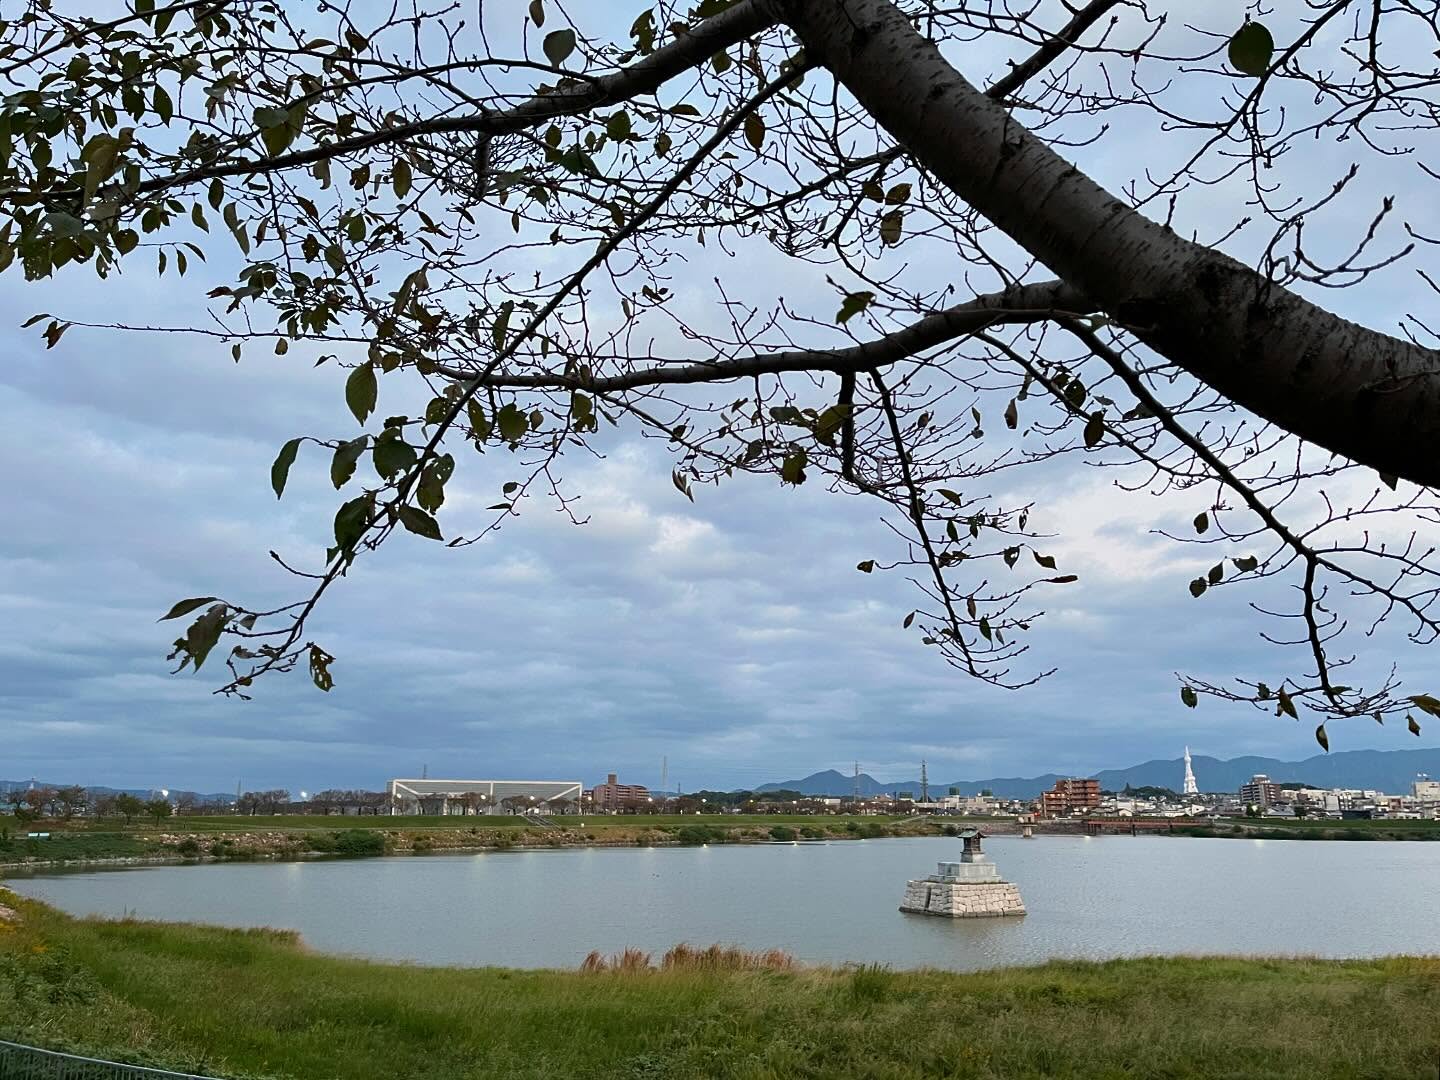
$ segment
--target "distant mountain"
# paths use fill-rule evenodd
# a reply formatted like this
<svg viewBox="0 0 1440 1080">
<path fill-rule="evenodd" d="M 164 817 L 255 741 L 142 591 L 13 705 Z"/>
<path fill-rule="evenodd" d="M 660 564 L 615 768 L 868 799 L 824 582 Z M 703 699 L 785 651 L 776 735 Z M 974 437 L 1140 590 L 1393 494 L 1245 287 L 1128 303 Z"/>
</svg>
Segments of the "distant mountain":
<svg viewBox="0 0 1440 1080">
<path fill-rule="evenodd" d="M 1277 780 L 1305 782 L 1327 788 L 1378 789 L 1395 795 L 1408 792 L 1417 772 L 1440 778 L 1440 748 L 1390 751 L 1362 750 L 1321 754 L 1295 762 L 1253 755 L 1224 760 L 1206 756 L 1192 756 L 1192 764 L 1201 792 L 1234 792 L 1255 773 L 1264 773 Z M 1122 769 L 1102 770 L 1094 775 L 1103 789 L 1120 791 L 1127 787 L 1159 786 L 1179 790 L 1183 781 L 1183 760 L 1177 759 L 1153 760 Z M 948 794 L 953 787 L 962 795 L 974 795 L 985 789 L 1002 798 L 1029 799 L 1052 787 L 1061 774 L 1049 773 L 1032 777 L 1005 777 L 977 780 L 929 783 L 932 796 Z M 816 796 L 841 796 L 853 793 L 855 778 L 835 770 L 825 770 L 800 779 L 762 785 L 756 791 L 788 789 Z M 881 782 L 862 772 L 858 780 L 862 796 L 898 792 L 920 793 L 919 779 Z"/>
</svg>

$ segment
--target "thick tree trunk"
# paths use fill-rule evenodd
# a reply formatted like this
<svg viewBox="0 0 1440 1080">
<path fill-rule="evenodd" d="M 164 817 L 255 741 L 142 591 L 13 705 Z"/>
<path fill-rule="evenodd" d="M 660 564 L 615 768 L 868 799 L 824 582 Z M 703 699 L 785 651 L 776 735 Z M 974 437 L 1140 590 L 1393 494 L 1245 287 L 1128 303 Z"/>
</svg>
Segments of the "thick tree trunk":
<svg viewBox="0 0 1440 1080">
<path fill-rule="evenodd" d="M 766 0 L 803 41 L 810 59 L 826 67 L 915 159 L 1049 268 L 1158 352 L 1239 405 L 1311 442 L 1381 471 L 1427 485 L 1440 485 L 1440 354 L 1343 319 L 1268 281 L 1226 255 L 1189 241 L 1138 213 L 1059 156 L 959 74 L 889 0 Z"/>
</svg>

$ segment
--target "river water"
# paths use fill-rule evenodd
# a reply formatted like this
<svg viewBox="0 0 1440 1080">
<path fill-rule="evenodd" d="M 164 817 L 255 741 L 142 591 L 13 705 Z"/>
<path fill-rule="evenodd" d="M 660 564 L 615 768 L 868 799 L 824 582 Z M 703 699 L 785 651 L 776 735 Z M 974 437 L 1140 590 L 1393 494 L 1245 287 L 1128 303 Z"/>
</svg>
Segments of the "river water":
<svg viewBox="0 0 1440 1080">
<path fill-rule="evenodd" d="M 971 970 L 1061 958 L 1105 958 L 1144 954 L 1247 954 L 1358 957 L 1400 953 L 1440 954 L 1440 843 L 1287 841 L 1114 836 L 993 838 L 985 844 L 1004 878 L 1018 883 L 1030 914 L 1020 919 L 952 920 L 897 912 L 906 880 L 933 873 L 937 860 L 958 858 L 958 840 L 927 838 L 688 848 L 572 849 L 374 859 L 147 867 L 10 876 L 6 885 L 72 913 L 297 929 L 309 946 L 323 951 L 432 965 L 574 968 L 591 949 L 613 952 L 632 945 L 658 954 L 677 942 L 786 949 L 802 961 Z"/>
</svg>

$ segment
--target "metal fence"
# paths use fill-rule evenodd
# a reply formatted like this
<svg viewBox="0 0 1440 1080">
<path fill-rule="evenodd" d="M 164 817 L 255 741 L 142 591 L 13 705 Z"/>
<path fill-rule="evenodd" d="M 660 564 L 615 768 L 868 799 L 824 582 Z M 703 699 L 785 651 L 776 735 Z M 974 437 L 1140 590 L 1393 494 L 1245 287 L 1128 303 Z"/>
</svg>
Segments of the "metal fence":
<svg viewBox="0 0 1440 1080">
<path fill-rule="evenodd" d="M 216 1080 L 198 1075 L 113 1062 L 42 1049 L 0 1040 L 0 1080 Z"/>
</svg>

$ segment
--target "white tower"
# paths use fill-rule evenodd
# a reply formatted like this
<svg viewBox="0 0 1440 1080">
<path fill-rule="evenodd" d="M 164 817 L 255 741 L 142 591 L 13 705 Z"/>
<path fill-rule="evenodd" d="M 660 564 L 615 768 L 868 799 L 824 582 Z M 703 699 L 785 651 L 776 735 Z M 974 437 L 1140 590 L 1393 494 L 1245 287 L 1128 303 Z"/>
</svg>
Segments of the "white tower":
<svg viewBox="0 0 1440 1080">
<path fill-rule="evenodd" d="M 1198 785 L 1192 767 L 1191 756 L 1187 745 L 1184 751 L 1184 768 L 1183 795 L 1198 795 Z"/>
</svg>

